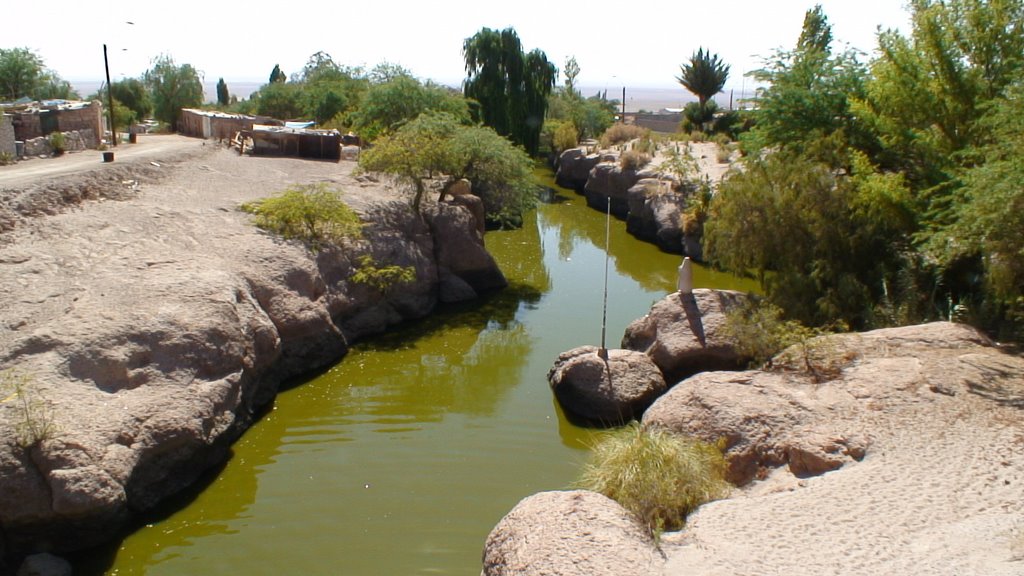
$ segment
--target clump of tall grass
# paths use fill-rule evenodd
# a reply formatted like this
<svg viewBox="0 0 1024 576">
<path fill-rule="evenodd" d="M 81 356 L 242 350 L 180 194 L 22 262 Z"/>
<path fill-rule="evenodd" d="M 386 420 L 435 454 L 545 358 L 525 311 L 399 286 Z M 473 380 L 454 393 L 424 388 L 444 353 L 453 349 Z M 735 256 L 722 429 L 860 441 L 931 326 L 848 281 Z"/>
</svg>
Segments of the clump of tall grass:
<svg viewBox="0 0 1024 576">
<path fill-rule="evenodd" d="M 61 431 L 55 419 L 52 405 L 41 396 L 28 376 L 12 370 L 0 371 L 0 407 L 8 403 L 15 414 L 13 419 L 15 431 L 14 439 L 18 446 L 26 450 L 44 441 L 56 437 Z"/>
<path fill-rule="evenodd" d="M 620 167 L 624 170 L 640 170 L 651 162 L 652 158 L 650 154 L 633 150 L 629 150 L 621 153 L 619 160 Z"/>
<path fill-rule="evenodd" d="M 600 144 L 602 148 L 609 148 L 615 145 L 624 143 L 634 139 L 648 137 L 650 130 L 639 126 L 617 123 L 609 127 L 600 138 Z"/>
<path fill-rule="evenodd" d="M 634 423 L 603 434 L 594 447 L 590 459 L 575 486 L 600 493 L 616 501 L 639 518 L 656 537 L 664 530 L 677 530 L 682 527 L 688 514 L 703 503 L 726 496 L 731 486 L 724 480 L 726 464 L 721 447 L 672 434 L 666 431 Z"/>
</svg>

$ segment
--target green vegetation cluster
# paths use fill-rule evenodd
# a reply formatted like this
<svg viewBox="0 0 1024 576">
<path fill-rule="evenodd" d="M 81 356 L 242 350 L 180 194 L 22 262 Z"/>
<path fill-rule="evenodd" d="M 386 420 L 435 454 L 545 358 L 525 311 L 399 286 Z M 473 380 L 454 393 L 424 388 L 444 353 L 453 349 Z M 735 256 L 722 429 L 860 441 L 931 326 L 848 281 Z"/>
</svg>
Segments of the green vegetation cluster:
<svg viewBox="0 0 1024 576">
<path fill-rule="evenodd" d="M 296 239 L 305 243 L 314 251 L 318 251 L 329 243 L 338 243 L 348 238 L 359 238 L 362 224 L 357 214 L 342 200 L 339 192 L 331 188 L 325 182 L 307 185 L 295 185 L 275 196 L 243 204 L 240 209 L 255 216 L 255 225 L 287 239 Z"/>
<path fill-rule="evenodd" d="M 436 185 L 439 189 L 439 201 L 457 180 L 466 179 L 470 181 L 474 193 L 482 199 L 489 219 L 502 225 L 515 225 L 536 200 L 536 187 L 532 174 L 532 162 L 523 150 L 487 127 L 460 122 L 458 118 L 446 113 L 427 113 L 404 125 L 394 133 L 379 139 L 375 145 L 361 154 L 359 162 L 361 170 L 391 174 L 414 189 L 413 207 L 418 210 L 429 185 Z"/>
<path fill-rule="evenodd" d="M 28 48 L 0 48 L 0 102 L 10 102 L 26 97 L 34 100 L 57 99 L 77 99 L 78 95 L 72 88 L 69 82 L 65 81 L 55 72 L 46 68 L 43 59 Z"/>
<path fill-rule="evenodd" d="M 890 29 L 879 33 L 879 56 L 865 65 L 852 50 L 834 51 L 831 27 L 820 6 L 808 11 L 795 49 L 779 51 L 753 76 L 765 85 L 758 93 L 753 128 L 742 135 L 743 170 L 723 183 L 711 206 L 705 234 L 705 255 L 718 265 L 760 278 L 768 298 L 791 318 L 815 327 L 839 320 L 857 329 L 951 318 L 954 312 L 1001 338 L 1024 339 L 1024 160 L 1024 6 L 1020 0 L 911 0 L 912 26 L 909 36 Z"/>
<path fill-rule="evenodd" d="M 680 530 L 688 514 L 702 504 L 726 496 L 731 487 L 724 479 L 726 463 L 721 446 L 709 444 L 679 436 L 634 422 L 621 428 L 602 434 L 594 446 L 590 458 L 575 486 L 579 488 L 598 492 L 614 500 L 631 512 L 657 537 L 663 531 Z"/>
</svg>

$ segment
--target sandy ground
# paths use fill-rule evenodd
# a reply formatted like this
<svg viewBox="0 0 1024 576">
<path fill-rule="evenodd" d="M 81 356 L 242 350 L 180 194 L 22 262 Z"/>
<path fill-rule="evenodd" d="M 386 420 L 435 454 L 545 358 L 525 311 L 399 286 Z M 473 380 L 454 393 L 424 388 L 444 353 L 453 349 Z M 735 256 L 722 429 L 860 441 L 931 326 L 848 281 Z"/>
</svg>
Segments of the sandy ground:
<svg viewBox="0 0 1024 576">
<path fill-rule="evenodd" d="M 46 190 L 53 182 L 65 187 L 77 182 L 84 186 L 111 186 L 110 182 L 99 184 L 96 175 L 114 170 L 116 185 L 126 187 L 120 200 L 92 199 L 60 206 L 60 194 L 36 194 L 50 204 L 40 216 L 21 218 L 13 229 L 0 234 L 0 366 L 7 350 L 20 339 L 44 326 L 75 313 L 87 315 L 132 302 L 133 292 L 142 289 L 160 267 L 184 274 L 213 261 L 223 270 L 233 270 L 236 259 L 231 256 L 245 251 L 252 235 L 251 217 L 238 210 L 240 203 L 269 196 L 297 183 L 327 182 L 343 190 L 345 200 L 356 209 L 396 193 L 382 186 L 357 181 L 350 175 L 356 163 L 314 161 L 291 158 L 238 156 L 237 152 L 200 140 L 178 136 L 146 135 L 135 145 L 121 145 L 113 163 L 103 163 L 99 152 L 87 151 L 44 160 L 36 159 L 0 169 L 0 189 L 17 202 L 23 202 L 28 190 Z M 147 177 L 134 180 L 131 175 L 144 172 Z"/>
<path fill-rule="evenodd" d="M 818 477 L 799 480 L 782 468 L 766 481 L 756 483 L 729 499 L 705 505 L 693 516 L 686 531 L 665 537 L 669 560 L 664 574 L 717 576 L 880 575 L 1018 576 L 1024 574 L 1024 426 L 1020 409 L 994 407 L 991 403 L 971 400 L 956 408 L 940 408 L 930 405 L 882 415 L 871 425 L 875 443 L 864 460 Z"/>
</svg>

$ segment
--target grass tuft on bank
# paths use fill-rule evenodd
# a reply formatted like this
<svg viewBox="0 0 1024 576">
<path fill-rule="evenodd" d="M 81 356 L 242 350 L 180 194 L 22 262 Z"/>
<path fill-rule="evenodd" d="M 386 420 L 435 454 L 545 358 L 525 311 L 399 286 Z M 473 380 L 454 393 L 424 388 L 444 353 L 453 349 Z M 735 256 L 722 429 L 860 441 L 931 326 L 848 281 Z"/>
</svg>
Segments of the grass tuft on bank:
<svg viewBox="0 0 1024 576">
<path fill-rule="evenodd" d="M 662 532 L 681 529 L 689 513 L 702 504 L 726 496 L 731 487 L 724 479 L 726 464 L 721 447 L 679 436 L 634 422 L 621 428 L 603 434 L 593 448 L 590 460 L 574 487 L 598 492 L 616 501 L 639 518 L 656 537 Z"/>
</svg>

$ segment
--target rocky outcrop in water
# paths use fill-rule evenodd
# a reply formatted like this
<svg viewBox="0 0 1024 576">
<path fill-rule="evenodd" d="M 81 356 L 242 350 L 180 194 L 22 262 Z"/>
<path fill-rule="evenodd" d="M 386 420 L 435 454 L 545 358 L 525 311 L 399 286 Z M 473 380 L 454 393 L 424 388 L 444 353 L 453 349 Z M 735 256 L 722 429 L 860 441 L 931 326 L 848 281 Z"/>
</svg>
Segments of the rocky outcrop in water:
<svg viewBox="0 0 1024 576">
<path fill-rule="evenodd" d="M 588 491 L 541 492 L 523 500 L 491 530 L 484 547 L 482 576 L 529 576 L 545 574 L 563 576 L 652 576 L 660 574 L 665 559 L 655 547 L 649 531 L 616 502 L 602 495 Z"/>
<path fill-rule="evenodd" d="M 654 304 L 647 315 L 632 322 L 625 331 L 621 344 L 622 348 L 646 353 L 664 374 L 666 382 L 671 385 L 686 377 L 703 371 L 720 370 L 734 370 L 744 368 L 749 359 L 742 356 L 724 332 L 726 314 L 749 301 L 749 296 L 744 293 L 726 290 L 696 289 L 689 295 L 672 293 Z"/>
<path fill-rule="evenodd" d="M 612 214 L 626 220 L 627 231 L 642 240 L 653 243 L 666 252 L 699 256 L 699 245 L 694 245 L 692 239 L 688 247 L 684 241 L 681 220 L 689 192 L 676 189 L 674 176 L 664 174 L 654 165 L 638 170 L 621 168 L 619 161 L 619 152 L 603 151 L 599 153 L 587 153 L 588 148 L 575 148 L 564 151 L 558 158 L 556 180 L 559 185 L 573 189 L 586 196 L 588 205 L 603 212 L 607 210 L 610 202 Z"/>
<path fill-rule="evenodd" d="M 682 214 L 686 204 L 686 193 L 675 190 L 670 181 L 653 178 L 643 178 L 627 190 L 628 215 L 626 221 L 626 230 L 637 238 L 656 244 L 662 251 L 680 254 L 684 253 L 683 233 L 681 224 Z"/>
<path fill-rule="evenodd" d="M 554 394 L 566 411 L 587 421 L 606 426 L 617 425 L 639 417 L 648 406 L 667 389 L 664 380 L 657 366 L 645 354 L 628 350 L 614 349 L 606 351 L 606 358 L 602 358 L 596 346 L 583 346 L 560 354 L 548 375 L 548 380 Z"/>
<path fill-rule="evenodd" d="M 21 216 L 17 229 L 0 244 L 0 326 L 0 368 L 6 368 L 0 400 L 0 553 L 10 558 L 37 551 L 61 552 L 89 547 L 112 537 L 130 518 L 180 491 L 227 457 L 229 446 L 273 399 L 282 381 L 337 361 L 354 340 L 430 312 L 439 300 L 457 301 L 504 286 L 504 277 L 486 251 L 471 209 L 457 202 L 434 204 L 421 216 L 393 191 L 372 184 L 364 190 L 338 166 L 274 158 L 255 165 L 226 151 L 212 151 L 198 162 L 177 167 L 165 182 L 117 202 L 89 203 L 71 212 L 57 206 L 20 211 L 23 215 L 55 214 L 44 219 Z M 314 253 L 301 244 L 259 231 L 236 206 L 241 201 L 266 196 L 284 186 L 272 178 L 290 169 L 299 171 L 289 178 L 331 178 L 344 185 L 366 224 L 362 237 Z M 366 255 L 373 265 L 412 267 L 415 281 L 388 286 L 356 281 L 353 273 L 367 265 Z M 107 180 L 86 175 L 72 178 L 90 187 Z M 93 190 L 70 197 L 112 197 L 111 193 Z M 21 194 L 25 197 L 62 199 L 57 195 Z M 68 178 L 60 188 L 75 188 Z"/>
</svg>

